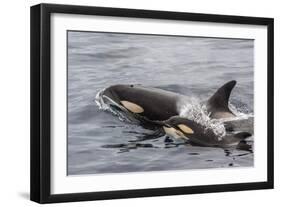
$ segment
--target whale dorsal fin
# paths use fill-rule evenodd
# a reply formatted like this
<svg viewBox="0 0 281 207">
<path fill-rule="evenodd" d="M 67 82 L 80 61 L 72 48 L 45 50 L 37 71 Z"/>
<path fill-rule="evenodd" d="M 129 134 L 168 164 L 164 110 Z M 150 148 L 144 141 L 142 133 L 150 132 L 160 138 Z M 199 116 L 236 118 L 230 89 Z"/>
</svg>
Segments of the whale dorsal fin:
<svg viewBox="0 0 281 207">
<path fill-rule="evenodd" d="M 218 89 L 215 93 L 207 102 L 207 109 L 210 114 L 211 117 L 214 118 L 224 118 L 231 117 L 235 116 L 231 111 L 228 106 L 229 98 L 232 90 L 236 84 L 236 81 L 234 80 L 228 82 Z"/>
</svg>

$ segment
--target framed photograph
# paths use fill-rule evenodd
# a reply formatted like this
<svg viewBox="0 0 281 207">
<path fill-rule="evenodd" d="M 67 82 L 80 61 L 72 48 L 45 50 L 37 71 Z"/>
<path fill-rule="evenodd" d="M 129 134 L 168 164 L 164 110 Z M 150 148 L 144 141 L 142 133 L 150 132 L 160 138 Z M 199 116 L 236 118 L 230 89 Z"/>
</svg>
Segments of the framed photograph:
<svg viewBox="0 0 281 207">
<path fill-rule="evenodd" d="M 31 6 L 31 200 L 42 203 L 111 199 L 245 190 L 264 189 L 273 189 L 273 19 L 269 18 L 143 10 L 47 4 Z"/>
</svg>

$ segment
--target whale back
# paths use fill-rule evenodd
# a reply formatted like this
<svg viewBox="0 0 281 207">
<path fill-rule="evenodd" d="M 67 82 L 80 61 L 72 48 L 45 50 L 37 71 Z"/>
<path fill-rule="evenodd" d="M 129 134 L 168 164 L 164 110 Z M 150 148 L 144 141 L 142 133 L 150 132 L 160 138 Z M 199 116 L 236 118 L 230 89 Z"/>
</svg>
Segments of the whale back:
<svg viewBox="0 0 281 207">
<path fill-rule="evenodd" d="M 169 119 L 171 117 L 179 114 L 178 107 L 178 100 L 180 99 L 181 95 L 171 92 L 155 88 L 151 88 L 138 85 L 114 85 L 106 89 L 102 94 L 103 97 L 106 97 L 111 99 L 133 113 L 146 118 L 151 121 L 161 121 Z"/>
</svg>

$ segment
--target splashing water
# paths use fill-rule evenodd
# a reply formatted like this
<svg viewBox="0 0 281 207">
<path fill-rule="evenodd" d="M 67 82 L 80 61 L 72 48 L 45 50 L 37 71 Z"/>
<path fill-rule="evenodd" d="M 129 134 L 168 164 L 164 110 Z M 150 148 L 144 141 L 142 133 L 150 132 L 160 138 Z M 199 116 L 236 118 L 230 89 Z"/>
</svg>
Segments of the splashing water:
<svg viewBox="0 0 281 207">
<path fill-rule="evenodd" d="M 95 102 L 99 108 L 100 110 L 112 112 L 111 113 L 118 117 L 119 120 L 124 122 L 133 123 L 137 124 L 139 122 L 133 117 L 129 115 L 131 114 L 126 113 L 127 110 L 120 105 L 115 102 L 111 99 L 105 96 L 103 96 L 103 91 L 104 93 L 105 88 L 98 92 L 95 98 Z M 122 110 L 117 110 L 112 107 L 113 106 L 118 106 L 116 107 L 121 109 Z"/>
<path fill-rule="evenodd" d="M 236 106 L 231 103 L 229 103 L 229 109 L 237 116 L 233 118 L 231 118 L 231 120 L 247 119 L 251 117 L 254 117 L 254 113 L 253 112 L 249 112 L 248 107 L 245 105 Z M 229 119 L 225 120 L 228 121 Z"/>
<path fill-rule="evenodd" d="M 100 90 L 96 95 L 95 98 L 95 102 L 99 108 L 100 109 L 105 110 L 110 107 L 108 106 L 104 103 L 104 102 L 102 98 L 102 93 L 103 93 L 105 89 Z"/>
<path fill-rule="evenodd" d="M 108 111 L 117 116 L 121 121 L 125 121 L 126 119 L 126 117 L 122 115 L 123 114 L 117 112 L 117 111 L 112 109 L 112 106 L 111 108 L 109 103 L 108 105 L 105 101 L 110 101 L 112 104 L 117 105 L 116 103 L 109 99 L 105 99 L 103 95 L 103 93 L 105 89 L 101 89 L 103 90 L 100 90 L 97 94 L 95 98 L 95 102 L 99 108 L 100 109 L 106 111 Z"/>
<path fill-rule="evenodd" d="M 199 100 L 195 98 L 190 98 L 192 99 L 187 102 L 186 102 L 179 107 L 180 109 L 180 116 L 183 117 L 187 118 L 205 127 L 206 127 L 205 130 L 210 129 L 218 136 L 218 140 L 221 140 L 224 135 L 225 137 L 226 131 L 224 125 L 222 121 L 217 119 L 211 119 L 210 115 L 207 110 L 206 105 L 202 104 Z"/>
</svg>

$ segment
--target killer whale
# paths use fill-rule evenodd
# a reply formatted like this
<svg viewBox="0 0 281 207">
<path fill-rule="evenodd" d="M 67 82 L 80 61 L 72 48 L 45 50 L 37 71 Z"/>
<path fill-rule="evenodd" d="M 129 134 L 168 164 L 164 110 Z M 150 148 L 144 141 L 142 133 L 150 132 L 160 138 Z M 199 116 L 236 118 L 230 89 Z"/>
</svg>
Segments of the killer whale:
<svg viewBox="0 0 281 207">
<path fill-rule="evenodd" d="M 148 121 L 156 122 L 159 121 L 163 121 L 169 119 L 170 117 L 180 115 L 180 106 L 186 102 L 188 102 L 189 97 L 176 93 L 156 88 L 141 86 L 143 85 L 114 85 L 105 89 L 100 95 L 111 106 L 116 107 L 122 110 L 126 110 L 140 118 L 144 118 Z M 231 92 L 236 84 L 236 80 L 233 80 L 228 82 L 222 86 L 204 103 L 211 118 L 215 118 L 218 119 L 222 118 L 235 117 L 234 113 L 230 110 L 228 105 L 229 99 Z"/>
<path fill-rule="evenodd" d="M 220 147 L 224 148 L 240 146 L 245 143 L 245 139 L 251 136 L 251 134 L 247 132 L 229 133 L 223 134 L 225 135 L 220 136 L 214 132 L 212 128 L 207 128 L 207 127 L 186 118 L 178 116 L 174 116 L 163 122 L 163 128 L 166 134 L 175 138 L 185 139 L 192 143 L 196 145 L 208 147 Z"/>
</svg>

